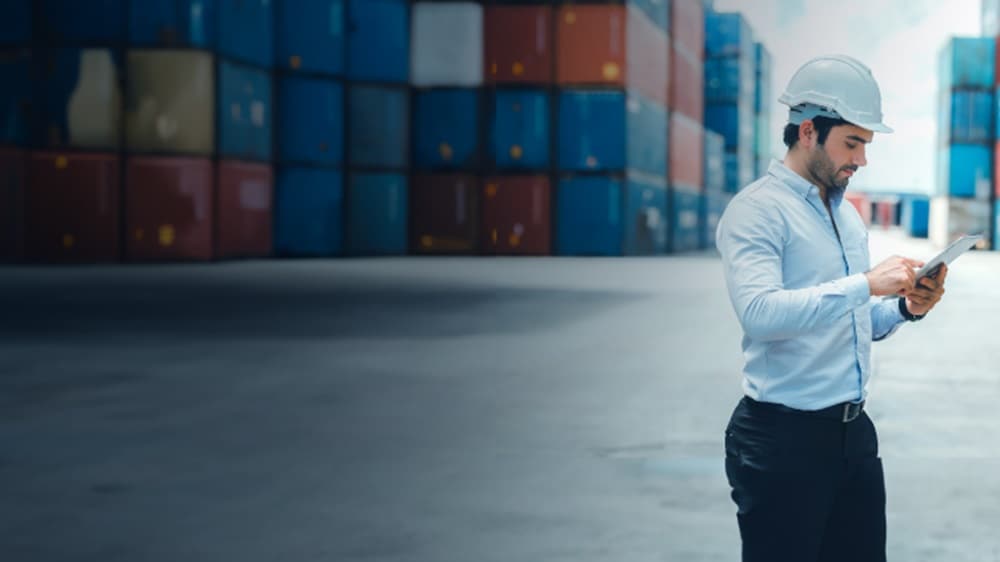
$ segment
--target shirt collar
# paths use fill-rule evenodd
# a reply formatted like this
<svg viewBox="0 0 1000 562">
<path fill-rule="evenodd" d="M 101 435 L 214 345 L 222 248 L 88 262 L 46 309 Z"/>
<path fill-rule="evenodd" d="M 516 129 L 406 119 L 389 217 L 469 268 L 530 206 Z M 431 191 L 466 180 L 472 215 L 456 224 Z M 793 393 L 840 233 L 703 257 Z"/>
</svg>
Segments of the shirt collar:
<svg viewBox="0 0 1000 562">
<path fill-rule="evenodd" d="M 774 176 L 804 198 L 808 198 L 810 194 L 815 194 L 816 198 L 820 198 L 820 192 L 819 188 L 789 168 L 780 161 L 776 159 L 772 159 L 768 169 L 768 173 Z M 840 192 L 831 198 L 831 203 L 838 206 L 844 194 Z"/>
</svg>

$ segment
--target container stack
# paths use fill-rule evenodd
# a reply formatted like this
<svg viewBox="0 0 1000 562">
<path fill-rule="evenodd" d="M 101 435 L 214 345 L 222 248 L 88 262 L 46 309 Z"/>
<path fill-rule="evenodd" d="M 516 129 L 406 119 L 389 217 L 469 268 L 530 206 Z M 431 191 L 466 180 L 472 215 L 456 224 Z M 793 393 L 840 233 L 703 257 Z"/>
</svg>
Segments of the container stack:
<svg viewBox="0 0 1000 562">
<path fill-rule="evenodd" d="M 704 165 L 705 199 L 701 238 L 703 247 L 710 248 L 715 247 L 715 237 L 719 219 L 733 196 L 731 193 L 726 192 L 725 140 L 722 135 L 706 128 L 704 136 Z"/>
<path fill-rule="evenodd" d="M 994 38 L 952 38 L 940 52 L 939 67 L 940 90 L 939 107 L 939 150 L 937 162 L 937 184 L 935 196 L 930 204 L 929 235 L 932 241 L 939 245 L 946 245 L 963 233 L 989 233 L 992 213 L 992 157 L 995 140 L 993 125 L 995 80 L 994 75 Z"/>
<path fill-rule="evenodd" d="M 904 194 L 900 199 L 900 204 L 898 213 L 899 219 L 899 224 L 908 235 L 915 238 L 928 238 L 928 222 L 930 206 L 930 200 L 926 195 L 912 194 Z"/>
<path fill-rule="evenodd" d="M 5 9 L 5 17 L 0 22 L 0 81 L 4 86 L 0 91 L 0 262 L 11 262 L 24 260 L 25 247 L 24 203 L 28 158 L 32 96 L 31 88 L 32 56 L 30 46 L 32 21 L 31 2 L 27 0 L 9 2 Z"/>
<path fill-rule="evenodd" d="M 754 179 L 766 174 L 772 156 L 771 137 L 771 110 L 776 100 L 772 93 L 772 56 L 762 43 L 758 42 L 754 44 L 755 54 L 755 84 L 754 107 L 754 162 L 755 168 Z"/>
</svg>

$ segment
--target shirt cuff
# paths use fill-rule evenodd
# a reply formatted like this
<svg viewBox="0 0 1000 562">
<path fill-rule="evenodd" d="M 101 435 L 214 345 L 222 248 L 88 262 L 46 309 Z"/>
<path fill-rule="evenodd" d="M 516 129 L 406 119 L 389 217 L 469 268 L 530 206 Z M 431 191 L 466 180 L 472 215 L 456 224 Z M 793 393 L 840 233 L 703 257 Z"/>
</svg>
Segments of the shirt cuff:
<svg viewBox="0 0 1000 562">
<path fill-rule="evenodd" d="M 844 294 L 847 298 L 848 307 L 852 310 L 868 303 L 871 297 L 871 289 L 867 278 L 864 273 L 860 273 L 844 278 L 838 282 Z"/>
</svg>

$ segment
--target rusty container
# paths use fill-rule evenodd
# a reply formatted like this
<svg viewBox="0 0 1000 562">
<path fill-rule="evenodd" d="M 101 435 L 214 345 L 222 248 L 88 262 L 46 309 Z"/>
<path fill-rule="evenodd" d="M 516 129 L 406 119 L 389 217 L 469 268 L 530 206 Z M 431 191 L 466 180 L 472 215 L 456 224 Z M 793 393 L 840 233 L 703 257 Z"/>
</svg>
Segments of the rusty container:
<svg viewBox="0 0 1000 562">
<path fill-rule="evenodd" d="M 483 254 L 500 255 L 548 255 L 551 251 L 551 220 L 550 215 L 551 189 L 548 177 L 541 175 L 526 176 L 497 176 L 484 178 L 482 188 L 482 212 L 480 248 Z"/>
<path fill-rule="evenodd" d="M 549 6 L 486 6 L 484 21 L 484 81 L 489 84 L 522 83 L 549 83 L 553 82 L 552 37 L 552 25 L 553 9 Z"/>
<path fill-rule="evenodd" d="M 671 113 L 669 131 L 670 139 L 668 143 L 669 151 L 669 181 L 671 185 L 681 186 L 690 191 L 701 192 L 704 188 L 704 130 L 700 123 L 678 112 Z"/>
<path fill-rule="evenodd" d="M 264 257 L 270 255 L 272 250 L 272 218 L 274 183 L 271 165 L 265 164 L 223 160 L 218 162 L 215 205 L 215 232 L 214 245 L 216 258 L 245 257 Z"/>
<path fill-rule="evenodd" d="M 427 254 L 461 254 L 473 252 L 477 246 L 479 235 L 478 208 L 479 192 L 479 181 L 475 176 L 459 174 L 421 174 L 414 177 L 411 189 L 411 216 L 410 247 L 412 252 Z"/>
</svg>

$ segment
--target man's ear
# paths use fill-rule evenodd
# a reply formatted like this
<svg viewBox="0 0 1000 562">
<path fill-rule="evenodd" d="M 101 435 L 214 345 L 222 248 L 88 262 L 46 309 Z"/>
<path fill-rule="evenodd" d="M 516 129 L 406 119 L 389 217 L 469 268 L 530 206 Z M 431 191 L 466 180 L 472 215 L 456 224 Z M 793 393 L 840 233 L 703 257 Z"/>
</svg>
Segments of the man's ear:
<svg viewBox="0 0 1000 562">
<path fill-rule="evenodd" d="M 817 133 L 814 124 L 811 120 L 804 120 L 799 126 L 799 143 L 810 148 L 812 147 Z"/>
</svg>

